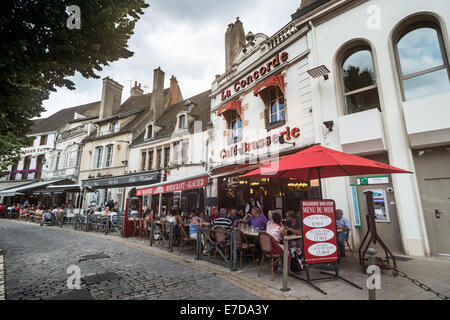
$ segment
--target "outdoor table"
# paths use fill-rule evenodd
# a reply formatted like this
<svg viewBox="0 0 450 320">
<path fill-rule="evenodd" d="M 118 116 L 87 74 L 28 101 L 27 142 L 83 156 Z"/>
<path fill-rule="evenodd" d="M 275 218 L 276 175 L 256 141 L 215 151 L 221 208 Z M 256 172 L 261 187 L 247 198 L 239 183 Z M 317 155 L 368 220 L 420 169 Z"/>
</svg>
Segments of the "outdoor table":
<svg viewBox="0 0 450 320">
<path fill-rule="evenodd" d="M 289 250 L 289 241 L 301 239 L 303 237 L 300 235 L 291 235 L 287 236 L 287 235 L 283 237 L 283 286 L 282 291 L 288 291 L 291 289 L 287 288 L 288 276 L 288 266 L 289 258 L 288 260 Z"/>
</svg>

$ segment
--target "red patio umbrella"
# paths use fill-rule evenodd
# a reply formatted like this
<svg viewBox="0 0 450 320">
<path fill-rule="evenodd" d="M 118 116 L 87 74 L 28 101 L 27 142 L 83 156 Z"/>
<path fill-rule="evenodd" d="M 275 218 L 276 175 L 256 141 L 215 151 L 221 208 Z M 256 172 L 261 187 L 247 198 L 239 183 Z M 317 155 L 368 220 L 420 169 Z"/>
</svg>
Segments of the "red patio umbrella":
<svg viewBox="0 0 450 320">
<path fill-rule="evenodd" d="M 408 171 L 379 162 L 327 148 L 319 145 L 316 145 L 299 152 L 279 159 L 241 176 L 246 178 L 253 177 L 293 178 L 309 182 L 311 180 L 332 177 L 373 174 L 404 173 L 413 173 Z"/>
</svg>

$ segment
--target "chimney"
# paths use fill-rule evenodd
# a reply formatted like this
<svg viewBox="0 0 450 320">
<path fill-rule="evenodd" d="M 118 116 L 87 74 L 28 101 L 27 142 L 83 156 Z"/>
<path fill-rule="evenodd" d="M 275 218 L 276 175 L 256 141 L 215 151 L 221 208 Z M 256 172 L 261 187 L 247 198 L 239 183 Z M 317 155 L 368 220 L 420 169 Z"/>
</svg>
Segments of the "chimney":
<svg viewBox="0 0 450 320">
<path fill-rule="evenodd" d="M 132 87 L 130 93 L 132 97 L 137 96 L 142 96 L 143 94 L 143 89 L 142 91 L 140 82 L 139 85 L 136 80 L 135 83 L 134 87 Z"/>
<path fill-rule="evenodd" d="M 225 35 L 225 55 L 226 71 L 230 69 L 234 63 L 234 61 L 239 51 L 245 44 L 245 35 L 243 25 L 238 16 L 235 23 L 229 24 Z"/>
<path fill-rule="evenodd" d="M 116 82 L 112 79 L 108 77 L 103 79 L 102 95 L 99 115 L 99 119 L 107 118 L 119 112 L 120 110 L 122 92 L 123 86 Z"/>
<path fill-rule="evenodd" d="M 169 106 L 170 106 L 179 102 L 179 98 L 178 91 L 179 91 L 178 82 L 175 76 L 172 75 L 171 79 L 170 80 L 170 86 L 169 93 L 170 97 Z"/>
<path fill-rule="evenodd" d="M 164 111 L 165 110 L 164 105 L 164 78 L 165 74 L 159 66 L 158 68 L 154 70 L 153 85 L 153 89 L 151 97 L 151 108 L 154 112 L 153 113 L 154 119 L 151 119 L 154 121 L 159 118 Z"/>
</svg>

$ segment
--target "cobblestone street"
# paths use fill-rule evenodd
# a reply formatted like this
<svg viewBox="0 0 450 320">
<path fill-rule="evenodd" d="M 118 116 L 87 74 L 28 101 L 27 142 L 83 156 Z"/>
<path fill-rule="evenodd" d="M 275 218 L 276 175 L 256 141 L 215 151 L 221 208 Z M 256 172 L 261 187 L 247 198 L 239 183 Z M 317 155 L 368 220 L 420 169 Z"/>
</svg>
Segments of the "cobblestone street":
<svg viewBox="0 0 450 320">
<path fill-rule="evenodd" d="M 258 299 L 259 297 L 248 292 L 213 274 L 196 270 L 192 268 L 125 245 L 117 242 L 99 238 L 89 234 L 72 232 L 54 227 L 41 227 L 35 224 L 29 224 L 6 220 L 0 220 L 0 243 L 4 252 L 6 284 L 6 299 L 44 299 L 68 292 L 66 284 L 68 276 L 66 269 L 70 264 L 78 265 L 81 269 L 81 276 L 115 271 L 121 278 L 117 280 L 106 281 L 88 286 L 90 294 L 97 299 Z M 83 261 L 79 262 L 80 255 L 102 253 L 108 254 L 110 258 Z"/>
</svg>

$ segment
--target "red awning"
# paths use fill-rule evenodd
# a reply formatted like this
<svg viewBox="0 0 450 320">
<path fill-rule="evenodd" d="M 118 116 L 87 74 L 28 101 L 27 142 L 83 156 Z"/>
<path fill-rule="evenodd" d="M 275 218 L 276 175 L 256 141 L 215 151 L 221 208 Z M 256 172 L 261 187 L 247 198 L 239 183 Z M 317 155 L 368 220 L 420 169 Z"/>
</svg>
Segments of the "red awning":
<svg viewBox="0 0 450 320">
<path fill-rule="evenodd" d="M 272 77 L 268 79 L 267 79 L 256 87 L 254 90 L 254 95 L 257 96 L 263 90 L 272 86 L 278 86 L 283 93 L 285 93 L 284 77 L 281 75 L 276 75 Z"/>
<path fill-rule="evenodd" d="M 218 111 L 218 116 L 222 115 L 225 111 L 230 110 L 236 110 L 240 117 L 241 113 L 241 101 L 239 100 L 233 100 L 220 107 Z"/>
</svg>

